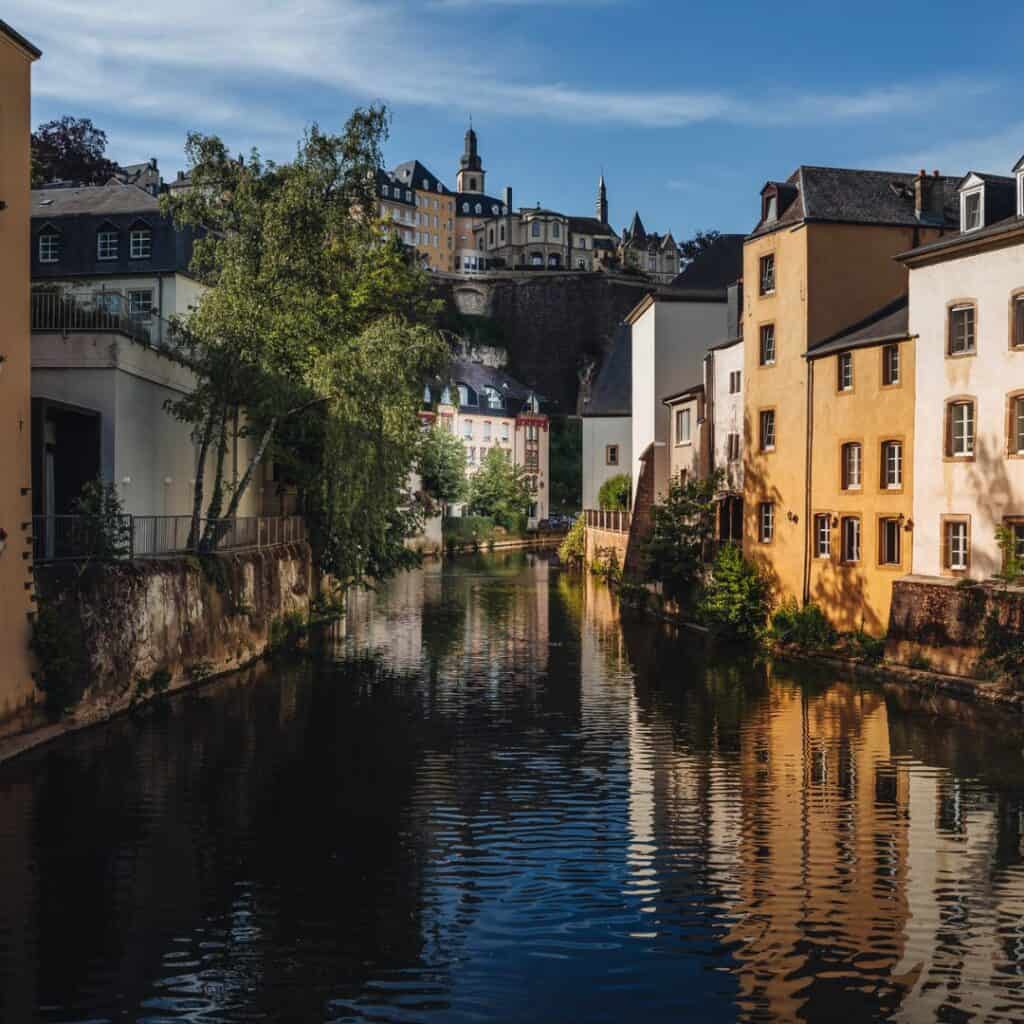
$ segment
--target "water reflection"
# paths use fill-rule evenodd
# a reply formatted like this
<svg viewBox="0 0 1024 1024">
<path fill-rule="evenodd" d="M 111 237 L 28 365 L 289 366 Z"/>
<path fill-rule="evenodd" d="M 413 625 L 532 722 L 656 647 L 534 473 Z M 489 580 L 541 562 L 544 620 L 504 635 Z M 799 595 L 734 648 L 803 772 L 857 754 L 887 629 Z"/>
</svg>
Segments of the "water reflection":
<svg viewBox="0 0 1024 1024">
<path fill-rule="evenodd" d="M 660 623 L 620 620 L 613 597 L 594 580 L 561 574 L 541 556 L 518 553 L 434 565 L 352 599 L 345 622 L 302 662 L 266 666 L 0 768 L 0 1018 L 6 1021 L 506 1020 L 1002 1020 L 1024 1018 L 1024 883 L 1021 872 L 1022 758 L 1014 720 L 964 707 L 938 718 L 930 704 L 824 675 L 715 656 Z"/>
</svg>

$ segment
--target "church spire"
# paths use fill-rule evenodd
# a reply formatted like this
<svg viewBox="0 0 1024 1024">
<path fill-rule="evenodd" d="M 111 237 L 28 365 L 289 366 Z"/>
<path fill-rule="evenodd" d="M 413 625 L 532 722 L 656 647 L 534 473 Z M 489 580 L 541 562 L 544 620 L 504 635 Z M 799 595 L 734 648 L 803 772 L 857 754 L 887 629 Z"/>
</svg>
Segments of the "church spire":
<svg viewBox="0 0 1024 1024">
<path fill-rule="evenodd" d="M 460 164 L 456 179 L 458 192 L 480 193 L 484 192 L 485 173 L 478 151 L 477 136 L 472 126 L 472 119 L 464 137 L 464 151 L 460 159 Z"/>
<path fill-rule="evenodd" d="M 608 225 L 608 208 L 607 191 L 604 177 L 602 169 L 599 181 L 596 205 L 596 214 L 597 218 L 602 225 Z"/>
</svg>

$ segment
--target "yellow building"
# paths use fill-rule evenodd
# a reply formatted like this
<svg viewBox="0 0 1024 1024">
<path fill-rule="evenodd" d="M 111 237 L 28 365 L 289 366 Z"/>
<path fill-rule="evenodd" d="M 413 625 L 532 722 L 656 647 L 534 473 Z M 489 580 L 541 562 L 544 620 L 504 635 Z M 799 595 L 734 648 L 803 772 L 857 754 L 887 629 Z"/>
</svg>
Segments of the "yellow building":
<svg viewBox="0 0 1024 1024">
<path fill-rule="evenodd" d="M 432 270 L 449 272 L 455 269 L 454 235 L 455 231 L 455 196 L 436 176 L 416 159 L 399 165 L 390 173 L 396 185 L 401 187 L 403 203 L 407 202 L 411 191 L 413 205 L 411 230 L 414 236 L 413 242 L 425 265 Z"/>
<path fill-rule="evenodd" d="M 910 572 L 912 547 L 914 401 L 915 397 L 915 343 L 908 333 L 908 300 L 904 297 L 858 324 L 807 352 L 812 407 L 811 423 L 809 596 L 827 612 L 837 628 L 884 634 L 887 628 L 893 579 Z"/>
<path fill-rule="evenodd" d="M 893 256 L 957 228 L 955 178 L 800 166 L 785 182 L 768 182 L 762 190 L 760 220 L 744 246 L 745 308 L 743 318 L 745 403 L 744 416 L 744 546 L 747 554 L 769 574 L 777 601 L 790 596 L 807 602 L 811 597 L 811 559 L 812 503 L 809 475 L 817 447 L 834 448 L 839 440 L 811 430 L 808 351 L 907 294 L 907 274 Z M 825 612 L 841 622 L 860 621 L 860 606 L 834 607 L 856 595 L 821 592 Z M 878 429 L 893 429 L 885 420 Z"/>
<path fill-rule="evenodd" d="M 34 691 L 28 651 L 31 565 L 23 556 L 29 551 L 31 522 L 30 469 L 30 143 L 30 86 L 32 62 L 40 56 L 40 51 L 0 20 L 0 361 L 0 555 L 0 720 L 8 720 L 33 699 Z"/>
</svg>

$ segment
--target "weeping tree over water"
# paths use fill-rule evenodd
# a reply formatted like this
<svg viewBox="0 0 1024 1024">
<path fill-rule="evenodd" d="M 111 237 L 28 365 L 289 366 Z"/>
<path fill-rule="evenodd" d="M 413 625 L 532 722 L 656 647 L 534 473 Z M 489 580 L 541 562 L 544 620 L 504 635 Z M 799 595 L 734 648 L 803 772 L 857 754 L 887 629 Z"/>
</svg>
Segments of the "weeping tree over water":
<svg viewBox="0 0 1024 1024">
<path fill-rule="evenodd" d="M 415 525 L 416 511 L 403 494 L 418 442 L 418 411 L 423 378 L 440 372 L 448 353 L 431 323 L 438 310 L 430 298 L 427 276 L 395 238 L 383 236 L 376 217 L 375 176 L 387 130 L 387 111 L 378 107 L 356 110 L 339 136 L 310 127 L 290 163 L 273 164 L 254 151 L 246 158 L 233 158 L 219 137 L 190 134 L 186 145 L 192 187 L 162 201 L 178 225 L 203 229 L 194 251 L 192 271 L 207 288 L 178 332 L 199 380 L 195 392 L 168 408 L 192 426 L 198 451 L 190 546 L 202 552 L 215 549 L 224 520 L 234 517 L 262 462 L 270 459 L 282 463 L 302 494 L 320 567 L 345 581 L 383 572 L 402 561 L 404 532 Z M 235 432 L 253 438 L 253 452 L 235 485 L 226 476 L 230 440 Z"/>
</svg>

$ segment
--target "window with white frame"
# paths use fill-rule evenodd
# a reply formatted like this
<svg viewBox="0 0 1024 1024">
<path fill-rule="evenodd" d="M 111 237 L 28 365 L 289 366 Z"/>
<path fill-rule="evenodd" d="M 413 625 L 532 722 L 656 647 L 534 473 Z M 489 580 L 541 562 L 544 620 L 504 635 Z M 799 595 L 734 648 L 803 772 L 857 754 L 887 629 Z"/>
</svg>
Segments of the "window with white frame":
<svg viewBox="0 0 1024 1024">
<path fill-rule="evenodd" d="M 902 525 L 897 517 L 884 517 L 879 522 L 879 563 L 883 565 L 901 565 L 901 547 Z"/>
<path fill-rule="evenodd" d="M 738 394 L 741 390 L 741 385 L 742 371 L 740 370 L 730 371 L 729 378 L 729 394 Z"/>
<path fill-rule="evenodd" d="M 687 444 L 691 442 L 691 410 L 688 409 L 676 410 L 676 444 Z"/>
<path fill-rule="evenodd" d="M 860 489 L 862 481 L 862 445 L 857 442 L 850 442 L 842 445 L 842 489 L 847 490 L 853 490 Z"/>
<path fill-rule="evenodd" d="M 116 260 L 118 257 L 118 233 L 116 230 L 104 229 L 97 232 L 97 260 Z"/>
<path fill-rule="evenodd" d="M 831 558 L 831 539 L 832 523 L 830 514 L 817 514 L 814 520 L 815 557 L 826 559 Z"/>
<path fill-rule="evenodd" d="M 1012 400 L 1011 409 L 1011 423 L 1010 452 L 1018 454 L 1024 454 L 1024 397 L 1017 397 Z"/>
<path fill-rule="evenodd" d="M 502 422 L 502 441 L 507 442 L 509 441 L 509 426 L 508 422 Z"/>
<path fill-rule="evenodd" d="M 860 561 L 861 555 L 861 522 L 859 517 L 849 516 L 843 517 L 841 525 L 842 537 L 842 561 L 846 563 L 855 563 Z"/>
<path fill-rule="evenodd" d="M 150 229 L 146 228 L 135 228 L 130 231 L 129 242 L 130 240 L 130 258 L 135 259 L 149 259 L 152 255 L 152 233 Z"/>
<path fill-rule="evenodd" d="M 969 457 L 974 455 L 975 427 L 974 402 L 969 400 L 950 402 L 947 407 L 947 455 L 954 457 Z"/>
<path fill-rule="evenodd" d="M 969 563 L 969 546 L 968 523 L 966 519 L 947 519 L 944 524 L 943 536 L 944 548 L 944 556 L 943 563 L 945 568 L 950 571 L 966 571 Z"/>
<path fill-rule="evenodd" d="M 38 239 L 38 257 L 40 263 L 59 263 L 61 247 L 60 243 L 61 239 L 60 235 L 55 232 L 43 232 Z"/>
<path fill-rule="evenodd" d="M 760 449 L 763 451 L 770 451 L 774 450 L 776 441 L 775 420 L 775 410 L 761 410 L 759 417 L 759 435 Z"/>
<path fill-rule="evenodd" d="M 774 365 L 776 358 L 775 331 L 774 324 L 765 324 L 760 327 L 760 338 L 759 361 L 762 366 Z"/>
<path fill-rule="evenodd" d="M 488 442 L 491 440 L 492 430 L 492 425 L 491 421 L 484 421 L 483 426 L 483 435 L 482 437 L 483 441 Z"/>
<path fill-rule="evenodd" d="M 772 294 L 775 290 L 775 261 L 774 254 L 768 254 L 761 257 L 759 262 L 760 280 L 760 294 L 765 295 Z"/>
<path fill-rule="evenodd" d="M 142 290 L 132 290 L 128 292 L 128 310 L 130 318 L 140 321 L 147 321 L 151 319 L 153 310 L 153 292 L 149 289 Z"/>
<path fill-rule="evenodd" d="M 882 352 L 883 368 L 883 384 L 887 386 L 898 384 L 900 380 L 900 348 L 898 344 L 889 344 L 884 347 Z"/>
<path fill-rule="evenodd" d="M 980 228 L 983 223 L 983 189 L 978 189 L 964 193 L 962 197 L 962 225 L 961 230 L 966 232 Z"/>
<path fill-rule="evenodd" d="M 468 419 L 464 419 L 462 424 L 463 428 L 463 437 L 467 439 L 472 439 L 473 436 L 472 421 Z"/>
<path fill-rule="evenodd" d="M 882 475 L 882 484 L 885 489 L 898 489 L 903 487 L 903 447 L 902 442 L 893 440 L 882 442 L 881 451 Z"/>
<path fill-rule="evenodd" d="M 769 543 L 773 540 L 774 532 L 775 515 L 773 502 L 761 502 L 759 506 L 759 539 L 761 543 Z"/>
<path fill-rule="evenodd" d="M 952 306 L 949 311 L 948 338 L 948 354 L 953 355 L 960 355 L 974 352 L 976 343 L 975 334 L 975 325 L 976 317 L 974 303 L 965 303 Z"/>
<path fill-rule="evenodd" d="M 853 388 L 853 356 L 851 352 L 845 352 L 839 354 L 837 358 L 837 385 L 839 391 L 851 391 Z"/>
</svg>

